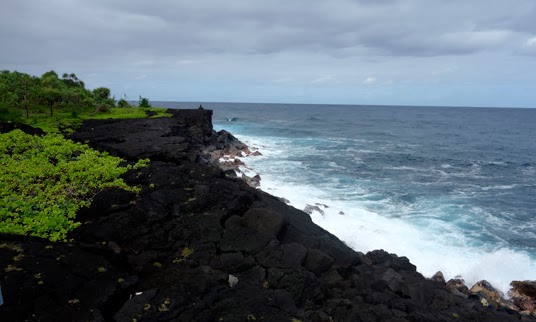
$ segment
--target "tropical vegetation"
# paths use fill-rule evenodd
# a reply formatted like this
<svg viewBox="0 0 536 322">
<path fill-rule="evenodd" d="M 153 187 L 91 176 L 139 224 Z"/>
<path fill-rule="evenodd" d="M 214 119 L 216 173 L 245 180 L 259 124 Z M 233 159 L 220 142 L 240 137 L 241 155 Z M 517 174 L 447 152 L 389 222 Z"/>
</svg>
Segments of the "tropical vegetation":
<svg viewBox="0 0 536 322">
<path fill-rule="evenodd" d="M 12 72 L 5 70 L 0 72 L 0 121 L 22 122 L 42 129 L 47 132 L 68 132 L 80 125 L 83 120 L 99 118 L 137 118 L 146 117 L 149 109 L 155 117 L 169 116 L 164 109 L 152 108 L 147 98 L 140 97 L 138 108 L 132 108 L 126 97 L 116 100 L 108 87 L 99 87 L 92 90 L 86 88 L 85 83 L 73 73 L 69 74 L 65 73 L 60 77 L 55 71 L 49 71 L 39 77 L 15 71 Z"/>
<path fill-rule="evenodd" d="M 142 118 L 150 114 L 154 117 L 169 116 L 165 109 L 151 108 L 148 99 L 140 97 L 140 107 L 132 107 L 125 97 L 116 102 L 109 88 L 99 87 L 92 90 L 87 89 L 84 83 L 74 74 L 63 74 L 61 78 L 53 70 L 38 77 L 19 72 L 0 71 L 0 122 L 20 122 L 41 128 L 49 134 L 41 136 L 30 135 L 18 130 L 0 134 L 0 214 L 0 233 L 7 233 L 36 236 L 46 238 L 52 241 L 66 241 L 69 232 L 82 224 L 76 221 L 76 215 L 81 208 L 89 206 L 96 194 L 108 189 L 117 188 L 137 193 L 141 188 L 128 186 L 121 177 L 126 173 L 147 165 L 149 160 L 141 160 L 134 164 L 127 165 L 124 160 L 92 149 L 86 145 L 65 139 L 61 133 L 73 131 L 85 119 L 123 118 Z"/>
</svg>

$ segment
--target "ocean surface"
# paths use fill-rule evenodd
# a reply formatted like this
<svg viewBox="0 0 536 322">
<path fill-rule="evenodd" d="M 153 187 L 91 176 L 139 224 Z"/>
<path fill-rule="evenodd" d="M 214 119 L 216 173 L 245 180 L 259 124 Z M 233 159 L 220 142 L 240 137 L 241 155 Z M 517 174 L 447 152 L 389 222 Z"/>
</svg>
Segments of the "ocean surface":
<svg viewBox="0 0 536 322">
<path fill-rule="evenodd" d="M 506 294 L 512 280 L 536 280 L 536 109 L 368 106 L 217 103 L 202 103 L 203 107 L 214 110 L 214 126 L 216 130 L 226 129 L 250 146 L 258 148 L 264 156 L 243 158 L 251 174 L 261 174 L 261 189 L 274 195 L 288 199 L 292 206 L 302 210 L 308 205 L 317 205 L 325 214 L 315 211 L 311 216 L 314 222 L 331 232 L 357 251 L 365 252 L 380 248 L 409 258 L 423 275 L 429 277 L 441 270 L 447 279 L 461 276 L 469 286 L 484 278 Z M 197 108 L 199 103 L 158 102 L 153 105 L 177 108 Z"/>
</svg>

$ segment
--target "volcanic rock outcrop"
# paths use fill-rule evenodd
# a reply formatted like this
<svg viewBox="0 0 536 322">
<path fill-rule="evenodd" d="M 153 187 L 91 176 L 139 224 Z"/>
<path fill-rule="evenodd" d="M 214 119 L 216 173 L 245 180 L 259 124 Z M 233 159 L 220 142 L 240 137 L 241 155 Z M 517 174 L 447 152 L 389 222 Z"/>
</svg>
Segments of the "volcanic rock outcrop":
<svg viewBox="0 0 536 322">
<path fill-rule="evenodd" d="M 217 156 L 228 147 L 218 141 L 219 135 L 212 130 L 211 110 L 176 110 L 172 119 L 153 119 L 87 121 L 71 138 L 88 143 L 93 147 L 132 161 L 142 158 L 152 159 L 148 167 L 128 173 L 124 178 L 127 183 L 143 187 L 140 195 L 116 190 L 105 191 L 96 195 L 91 207 L 81 211 L 77 217 L 84 224 L 71 233 L 72 243 L 54 243 L 36 238 L 0 235 L 0 282 L 5 303 L 0 308 L 0 321 L 394 321 L 516 321 L 533 319 L 506 307 L 484 306 L 478 301 L 454 295 L 442 283 L 425 279 L 407 259 L 379 250 L 363 254 L 351 249 L 333 235 L 314 224 L 308 214 L 289 206 L 277 198 L 247 185 L 242 179 L 227 177 L 208 150 Z"/>
</svg>

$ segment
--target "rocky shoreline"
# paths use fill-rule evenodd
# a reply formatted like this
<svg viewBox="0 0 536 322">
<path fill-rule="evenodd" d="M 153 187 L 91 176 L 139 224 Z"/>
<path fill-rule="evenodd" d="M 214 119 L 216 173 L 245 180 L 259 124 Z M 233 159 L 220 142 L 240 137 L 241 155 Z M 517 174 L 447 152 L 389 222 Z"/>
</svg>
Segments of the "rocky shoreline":
<svg viewBox="0 0 536 322">
<path fill-rule="evenodd" d="M 71 234 L 72 243 L 52 243 L 42 239 L 0 234 L 0 281 L 4 302 L 0 309 L 0 321 L 296 321 L 534 321 L 535 282 L 514 282 L 510 302 L 483 280 L 469 290 L 460 280 L 445 281 L 440 274 L 426 280 L 407 259 L 379 250 L 363 254 L 352 250 L 330 233 L 315 225 L 306 213 L 289 206 L 277 198 L 254 188 L 260 178 L 238 178 L 234 167 L 239 165 L 234 156 L 255 153 L 226 131 L 215 132 L 212 127 L 212 110 L 172 110 L 174 118 L 88 121 L 70 138 L 132 161 L 145 157 L 152 160 L 147 168 L 125 175 L 126 183 L 143 186 L 139 196 L 123 191 L 105 191 L 96 196 L 91 207 L 80 212 L 78 219 L 84 224 Z M 222 165 L 216 161 L 226 156 L 234 157 Z"/>
</svg>

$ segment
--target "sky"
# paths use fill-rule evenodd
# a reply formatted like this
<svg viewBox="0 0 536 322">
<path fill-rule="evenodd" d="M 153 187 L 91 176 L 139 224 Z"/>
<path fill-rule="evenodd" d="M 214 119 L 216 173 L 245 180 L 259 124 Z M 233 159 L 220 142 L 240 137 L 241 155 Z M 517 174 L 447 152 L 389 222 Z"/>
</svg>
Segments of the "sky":
<svg viewBox="0 0 536 322">
<path fill-rule="evenodd" d="M 117 97 L 137 100 L 140 95 L 156 101 L 231 102 L 465 106 L 514 107 L 536 107 L 536 0 L 281 0 L 194 0 L 0 0 L 0 69 L 14 70 L 39 75 L 52 69 L 59 73 L 75 73 L 90 88 L 108 86 Z"/>
</svg>

